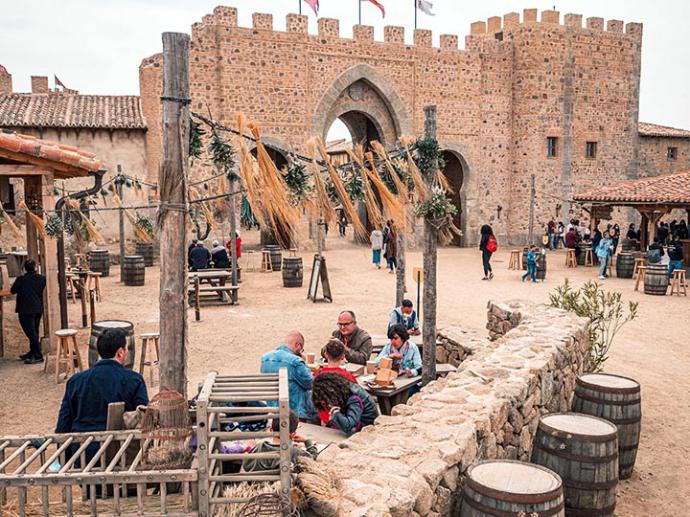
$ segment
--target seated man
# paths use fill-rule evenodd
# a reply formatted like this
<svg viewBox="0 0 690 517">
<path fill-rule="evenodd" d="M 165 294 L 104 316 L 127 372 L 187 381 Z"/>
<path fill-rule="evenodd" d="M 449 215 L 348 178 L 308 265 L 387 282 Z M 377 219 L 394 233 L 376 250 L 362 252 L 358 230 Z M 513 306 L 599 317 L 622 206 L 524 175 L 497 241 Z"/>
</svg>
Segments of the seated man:
<svg viewBox="0 0 690 517">
<path fill-rule="evenodd" d="M 282 343 L 274 350 L 263 355 L 261 361 L 261 374 L 274 374 L 279 372 L 280 368 L 286 368 L 288 376 L 290 408 L 297 413 L 299 418 L 312 419 L 318 417 L 311 404 L 311 391 L 313 376 L 306 362 L 303 354 L 304 346 L 304 338 L 302 334 L 296 331 L 292 331 L 282 339 Z M 277 405 L 274 400 L 268 405 Z"/>
<path fill-rule="evenodd" d="M 192 271 L 196 271 L 202 269 L 209 269 L 209 262 L 211 259 L 211 255 L 208 249 L 204 245 L 203 241 L 199 240 L 196 244 L 194 248 L 190 251 L 191 269 Z"/>
<path fill-rule="evenodd" d="M 318 452 L 316 446 L 313 441 L 304 438 L 296 434 L 297 428 L 299 424 L 299 418 L 295 412 L 291 410 L 290 413 L 289 424 L 291 461 L 294 463 L 297 457 L 301 456 L 316 459 Z M 278 470 L 280 467 L 280 458 L 256 458 L 258 459 L 248 459 L 243 462 L 243 468 L 247 472 Z M 269 440 L 261 441 L 254 446 L 247 457 L 251 458 L 251 453 L 268 453 L 280 451 L 280 437 L 274 437 Z M 272 432 L 277 433 L 280 431 L 280 423 L 278 418 L 273 418 L 271 426 Z M 305 449 L 298 447 L 293 442 L 304 442 Z"/>
<path fill-rule="evenodd" d="M 340 313 L 338 319 L 338 330 L 333 331 L 332 336 L 342 342 L 345 346 L 345 357 L 348 362 L 365 365 L 372 352 L 372 343 L 371 338 L 367 332 L 357 326 L 355 315 L 353 311 L 347 310 Z M 325 356 L 325 349 L 322 349 L 322 356 Z"/>
<path fill-rule="evenodd" d="M 140 405 L 148 405 L 147 389 L 143 377 L 139 374 L 124 367 L 128 352 L 126 348 L 126 333 L 121 329 L 108 329 L 98 338 L 97 345 L 98 352 L 101 358 L 92 368 L 74 375 L 67 382 L 55 432 L 59 433 L 97 431 L 106 431 L 108 404 L 116 402 L 125 402 L 125 411 L 133 411 Z"/>
<path fill-rule="evenodd" d="M 329 372 L 316 377 L 313 386 L 313 402 L 328 427 L 339 429 L 349 436 L 361 430 L 362 427 L 373 424 L 379 413 L 375 401 L 359 384 L 349 382 L 344 376 L 334 372 Z"/>
<path fill-rule="evenodd" d="M 388 329 L 395 325 L 404 325 L 410 335 L 420 335 L 420 324 L 416 313 L 413 309 L 413 305 L 412 301 L 408 299 L 404 299 L 402 303 L 401 307 L 395 308 L 391 313 L 389 317 Z"/>
<path fill-rule="evenodd" d="M 329 372 L 334 372 L 345 376 L 352 382 L 356 382 L 356 380 L 352 374 L 344 368 L 341 365 L 346 362 L 345 355 L 345 347 L 342 342 L 334 338 L 331 338 L 324 348 L 324 355 L 327 362 L 327 365 L 321 368 L 316 372 L 315 376 Z"/>
<path fill-rule="evenodd" d="M 228 253 L 225 247 L 219 244 L 217 240 L 213 242 L 213 247 L 211 253 L 214 268 L 221 269 L 225 269 L 230 267 L 230 260 L 228 256 Z"/>
<path fill-rule="evenodd" d="M 581 239 L 574 227 L 571 227 L 569 231 L 565 234 L 565 247 L 571 249 L 575 249 L 575 254 L 579 257 L 581 250 L 579 243 Z"/>
</svg>

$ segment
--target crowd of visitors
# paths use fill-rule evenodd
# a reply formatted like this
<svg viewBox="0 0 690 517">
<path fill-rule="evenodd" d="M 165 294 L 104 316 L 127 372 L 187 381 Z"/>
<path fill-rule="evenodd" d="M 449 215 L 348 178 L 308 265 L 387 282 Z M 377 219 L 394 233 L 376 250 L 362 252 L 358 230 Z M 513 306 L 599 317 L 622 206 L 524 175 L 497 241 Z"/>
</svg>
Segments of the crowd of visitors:
<svg viewBox="0 0 690 517">
<path fill-rule="evenodd" d="M 207 249 L 202 240 L 193 239 L 188 249 L 187 261 L 189 271 L 197 271 L 205 269 L 226 269 L 231 267 L 232 239 L 227 242 L 224 247 L 218 240 L 213 240 L 211 250 Z M 242 242 L 239 232 L 236 232 L 236 259 L 241 258 L 242 252 Z"/>
</svg>

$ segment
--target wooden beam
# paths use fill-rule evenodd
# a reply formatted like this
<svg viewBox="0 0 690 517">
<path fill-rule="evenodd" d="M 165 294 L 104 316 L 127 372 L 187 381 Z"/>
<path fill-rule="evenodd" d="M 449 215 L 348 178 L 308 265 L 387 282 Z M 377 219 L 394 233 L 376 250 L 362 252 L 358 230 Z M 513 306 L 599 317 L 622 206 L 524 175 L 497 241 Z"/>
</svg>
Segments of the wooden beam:
<svg viewBox="0 0 690 517">
<path fill-rule="evenodd" d="M 46 168 L 53 169 L 56 177 L 59 179 L 65 179 L 73 177 L 87 177 L 91 171 L 65 163 L 46 159 L 23 153 L 15 152 L 5 149 L 0 148 L 0 157 L 6 158 L 15 161 Z"/>
<path fill-rule="evenodd" d="M 51 173 L 51 168 L 28 165 L 0 164 L 0 175 L 13 177 L 26 176 L 47 175 Z"/>
</svg>

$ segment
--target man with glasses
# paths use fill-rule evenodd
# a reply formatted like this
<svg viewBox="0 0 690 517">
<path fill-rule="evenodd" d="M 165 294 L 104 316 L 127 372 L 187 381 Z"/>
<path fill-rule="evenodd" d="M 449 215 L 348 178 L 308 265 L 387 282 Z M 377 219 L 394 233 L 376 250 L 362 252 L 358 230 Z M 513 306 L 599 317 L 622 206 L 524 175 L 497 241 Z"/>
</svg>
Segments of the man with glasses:
<svg viewBox="0 0 690 517">
<path fill-rule="evenodd" d="M 274 350 L 263 355 L 261 361 L 261 374 L 277 374 L 280 368 L 286 368 L 288 375 L 290 408 L 302 419 L 313 419 L 318 416 L 311 402 L 311 392 L 313 376 L 307 365 L 303 354 L 305 341 L 303 335 L 297 331 L 291 331 L 281 340 L 281 344 Z M 274 401 L 268 405 L 278 405 Z"/>
<path fill-rule="evenodd" d="M 345 344 L 345 357 L 348 362 L 362 365 L 366 365 L 372 353 L 372 342 L 371 338 L 367 332 L 357 326 L 355 315 L 353 311 L 347 310 L 341 312 L 338 317 L 338 328 L 331 335 Z M 322 349 L 322 357 L 325 351 Z"/>
</svg>

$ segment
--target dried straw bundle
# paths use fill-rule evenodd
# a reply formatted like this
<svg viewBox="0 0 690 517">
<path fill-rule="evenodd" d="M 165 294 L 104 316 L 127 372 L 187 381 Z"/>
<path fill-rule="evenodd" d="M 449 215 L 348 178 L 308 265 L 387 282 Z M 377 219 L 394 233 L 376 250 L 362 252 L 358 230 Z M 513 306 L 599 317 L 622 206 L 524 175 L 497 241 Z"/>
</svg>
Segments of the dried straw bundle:
<svg viewBox="0 0 690 517">
<path fill-rule="evenodd" d="M 316 144 L 323 159 L 327 166 L 330 178 L 334 185 L 344 209 L 352 223 L 356 234 L 362 238 L 366 238 L 367 234 L 366 230 L 359 219 L 352 203 L 343 185 L 341 180 L 331 162 L 330 158 L 320 137 L 317 137 Z"/>
<path fill-rule="evenodd" d="M 196 204 L 198 204 L 207 223 L 212 230 L 217 231 L 217 225 L 212 213 L 206 204 L 207 203 L 202 201 Z M 196 187 L 188 187 L 188 197 L 190 201 L 201 199 L 202 197 L 200 190 Z"/>
<path fill-rule="evenodd" d="M 400 141 L 403 146 L 407 160 L 408 168 L 414 182 L 414 189 L 420 202 L 427 198 L 429 192 L 426 183 L 409 150 L 409 146 L 412 144 L 412 139 L 408 137 L 401 137 Z"/>
<path fill-rule="evenodd" d="M 400 228 L 406 228 L 407 214 L 404 200 L 402 200 L 390 191 L 376 169 L 370 169 L 364 168 L 365 172 L 376 189 L 382 202 L 383 210 L 384 214 L 390 219 L 394 220 Z M 368 152 L 367 158 L 372 165 L 375 162 L 372 154 Z"/>
<path fill-rule="evenodd" d="M 383 216 L 380 205 L 375 196 L 370 183 L 367 172 L 362 159 L 361 160 L 362 146 L 358 144 L 356 153 L 351 150 L 347 150 L 347 152 L 353 162 L 357 164 L 360 170 L 360 175 L 364 189 L 364 200 L 367 210 L 367 216 L 370 223 L 375 227 L 380 229 L 383 225 Z"/>
<path fill-rule="evenodd" d="M 290 203 L 289 190 L 282 176 L 271 159 L 265 147 L 261 141 L 260 128 L 257 124 L 252 122 L 248 126 L 256 141 L 257 161 L 259 168 L 259 183 L 261 187 L 261 195 L 262 207 L 268 218 L 279 242 L 284 247 L 290 247 L 290 240 L 296 235 L 300 214 L 298 209 Z"/>
<path fill-rule="evenodd" d="M 14 234 L 19 238 L 23 238 L 24 236 L 20 230 L 11 218 L 4 209 L 2 204 L 0 201 L 0 214 L 3 216 L 4 220 L 8 225 Z"/>
<path fill-rule="evenodd" d="M 36 229 L 38 234 L 41 239 L 46 239 L 45 222 L 43 217 L 37 215 L 32 212 L 31 211 L 23 200 L 18 206 L 25 211 L 28 218 L 32 223 Z"/>
<path fill-rule="evenodd" d="M 408 202 L 409 194 L 407 184 L 399 177 L 389 157 L 382 144 L 377 141 L 372 141 L 370 144 L 374 150 L 379 159 L 384 160 L 387 169 L 398 192 L 399 198 L 404 203 Z"/>
<path fill-rule="evenodd" d="M 76 212 L 80 217 L 89 235 L 89 237 L 99 245 L 105 245 L 105 240 L 94 224 L 81 212 L 78 200 L 69 199 L 67 202 L 68 206 Z M 79 235 L 78 240 L 81 240 L 81 236 L 79 231 L 75 231 L 73 235 Z"/>
<path fill-rule="evenodd" d="M 330 201 L 326 187 L 321 175 L 320 170 L 316 162 L 316 144 L 313 138 L 306 143 L 308 156 L 312 157 L 308 167 L 311 172 L 314 185 L 314 196 L 305 206 L 312 216 L 318 218 L 323 219 L 326 223 L 330 223 L 336 219 L 336 215 L 335 210 Z"/>
<path fill-rule="evenodd" d="M 243 113 L 237 113 L 236 118 L 236 123 L 239 134 L 236 139 L 236 141 L 240 154 L 240 174 L 246 190 L 246 195 L 250 205 L 253 209 L 254 216 L 263 227 L 267 224 L 263 212 L 260 208 L 261 190 L 259 183 L 258 165 L 249 150 L 246 141 L 243 137 L 246 121 Z"/>
<path fill-rule="evenodd" d="M 336 473 L 328 468 L 324 463 L 319 462 L 303 457 L 297 458 L 296 471 L 298 472 L 296 485 L 304 494 L 310 509 L 318 515 L 330 517 L 335 517 L 340 515 L 340 506 L 342 487 L 342 482 Z"/>
<path fill-rule="evenodd" d="M 140 227 L 134 214 L 128 209 L 124 209 L 123 212 L 130 222 L 133 228 L 136 235 L 140 242 L 149 244 L 153 242 L 153 240 L 149 234 L 144 229 Z M 113 201 L 118 207 L 123 208 L 122 202 L 119 196 L 115 193 L 113 193 Z"/>
<path fill-rule="evenodd" d="M 250 499 L 262 494 L 276 494 L 280 492 L 280 487 L 279 483 L 268 482 L 256 483 L 240 482 L 242 483 L 231 483 L 223 490 L 223 498 L 242 499 Z M 244 504 L 229 504 L 227 505 L 217 505 L 214 513 L 214 517 L 239 517 L 243 509 Z"/>
</svg>

